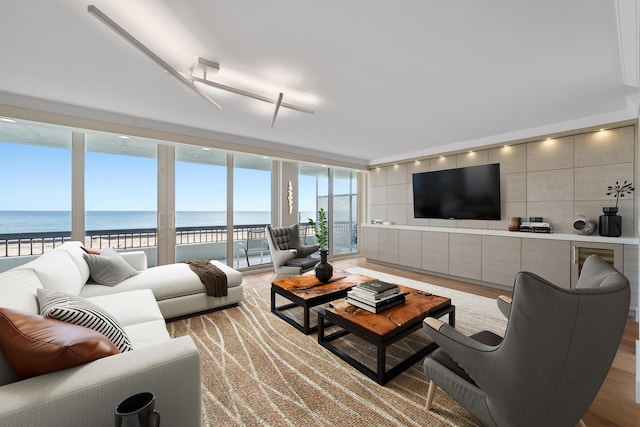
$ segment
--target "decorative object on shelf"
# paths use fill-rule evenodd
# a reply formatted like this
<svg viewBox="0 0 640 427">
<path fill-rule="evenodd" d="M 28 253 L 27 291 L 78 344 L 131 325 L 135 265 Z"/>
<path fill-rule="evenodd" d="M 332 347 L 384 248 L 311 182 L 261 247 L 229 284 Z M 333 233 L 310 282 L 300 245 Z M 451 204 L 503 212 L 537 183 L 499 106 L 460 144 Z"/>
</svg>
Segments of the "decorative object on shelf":
<svg viewBox="0 0 640 427">
<path fill-rule="evenodd" d="M 125 399 L 118 404 L 114 413 L 116 427 L 146 427 L 148 426 L 159 427 L 160 423 L 160 415 L 158 411 L 154 410 L 155 406 L 155 397 L 153 393 L 149 392 L 141 392 Z"/>
<path fill-rule="evenodd" d="M 521 222 L 519 229 L 520 232 L 543 233 L 553 233 L 553 228 L 550 223 L 546 222 L 542 222 L 543 217 L 530 217 L 530 221 Z M 533 219 L 540 220 L 538 221 L 531 221 Z"/>
<path fill-rule="evenodd" d="M 622 233 L 621 217 L 617 215 L 618 209 L 618 203 L 620 198 L 625 197 L 625 194 L 631 194 L 634 190 L 633 184 L 625 180 L 621 186 L 617 180 L 615 186 L 609 186 L 608 185 L 606 195 L 615 195 L 616 203 L 615 207 L 603 207 L 603 211 L 604 215 L 599 216 L 599 233 L 601 236 L 614 237 L 619 237 Z"/>
<path fill-rule="evenodd" d="M 323 207 L 318 212 L 318 216 L 317 223 L 313 218 L 308 218 L 308 223 L 313 229 L 316 237 L 320 246 L 321 261 L 315 265 L 315 272 L 316 278 L 322 282 L 328 282 L 331 278 L 333 274 L 333 266 L 327 262 L 328 248 L 327 249 L 328 241 L 328 229 L 326 213 Z"/>
<path fill-rule="evenodd" d="M 519 217 L 509 217 L 508 222 L 508 231 L 519 231 L 521 223 L 521 218 Z"/>
<path fill-rule="evenodd" d="M 594 233 L 596 229 L 596 226 L 595 222 L 581 215 L 578 215 L 571 225 L 575 233 L 581 235 L 590 235 Z"/>
</svg>

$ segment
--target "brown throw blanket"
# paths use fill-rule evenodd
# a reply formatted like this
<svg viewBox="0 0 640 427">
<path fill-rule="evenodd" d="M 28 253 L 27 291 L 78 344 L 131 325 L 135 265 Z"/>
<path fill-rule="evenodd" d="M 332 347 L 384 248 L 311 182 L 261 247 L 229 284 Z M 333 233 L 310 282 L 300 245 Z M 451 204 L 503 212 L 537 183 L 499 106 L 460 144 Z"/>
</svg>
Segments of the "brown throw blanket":
<svg viewBox="0 0 640 427">
<path fill-rule="evenodd" d="M 227 276 L 223 271 L 208 260 L 191 260 L 185 261 L 196 275 L 197 274 L 207 291 L 207 295 L 216 297 L 227 296 Z"/>
</svg>

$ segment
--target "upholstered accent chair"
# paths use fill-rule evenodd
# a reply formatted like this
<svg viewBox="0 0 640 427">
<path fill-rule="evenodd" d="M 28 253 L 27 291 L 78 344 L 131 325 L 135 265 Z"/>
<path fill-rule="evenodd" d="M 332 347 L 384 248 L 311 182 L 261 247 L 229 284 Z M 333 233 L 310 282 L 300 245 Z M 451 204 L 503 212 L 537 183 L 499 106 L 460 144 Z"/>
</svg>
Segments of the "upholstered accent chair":
<svg viewBox="0 0 640 427">
<path fill-rule="evenodd" d="M 301 241 L 300 237 L 299 224 L 295 224 L 287 227 L 276 227 L 266 226 L 266 235 L 275 271 L 279 274 L 301 274 L 312 269 L 319 262 L 319 258 L 310 255 L 318 251 L 320 245 L 304 245 Z"/>
<path fill-rule="evenodd" d="M 427 397 L 427 410 L 431 410 L 435 392 L 438 385 L 488 426 L 565 426 L 584 425 L 581 418 L 588 409 L 605 379 L 619 346 L 628 316 L 630 296 L 629 282 L 624 276 L 596 255 L 591 255 L 585 262 L 575 289 L 563 289 L 532 273 L 522 271 L 516 275 L 513 297 L 499 297 L 498 306 L 508 319 L 504 338 L 486 330 L 470 337 L 462 334 L 452 327 L 434 318 L 425 318 L 424 329 L 440 347 L 424 363 L 425 374 L 431 380 Z"/>
</svg>

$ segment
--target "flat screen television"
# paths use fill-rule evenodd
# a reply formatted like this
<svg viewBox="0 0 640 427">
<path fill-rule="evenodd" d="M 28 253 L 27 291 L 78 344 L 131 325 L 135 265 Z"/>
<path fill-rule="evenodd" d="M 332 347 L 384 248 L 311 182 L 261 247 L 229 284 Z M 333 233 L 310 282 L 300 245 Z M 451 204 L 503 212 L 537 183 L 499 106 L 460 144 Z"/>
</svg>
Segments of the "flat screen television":
<svg viewBox="0 0 640 427">
<path fill-rule="evenodd" d="M 500 177 L 499 163 L 491 164 L 413 174 L 413 184 L 414 218 L 420 218 L 501 220 Z"/>
</svg>

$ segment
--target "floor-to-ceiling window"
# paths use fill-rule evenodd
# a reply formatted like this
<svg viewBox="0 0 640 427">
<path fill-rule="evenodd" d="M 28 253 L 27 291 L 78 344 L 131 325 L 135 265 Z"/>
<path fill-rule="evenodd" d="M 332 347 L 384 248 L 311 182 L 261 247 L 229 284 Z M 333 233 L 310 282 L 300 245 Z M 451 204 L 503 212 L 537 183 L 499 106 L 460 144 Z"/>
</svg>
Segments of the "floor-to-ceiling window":
<svg viewBox="0 0 640 427">
<path fill-rule="evenodd" d="M 0 257 L 40 254 L 70 238 L 71 234 L 71 131 L 67 129 L 4 118 L 0 118 L 0 167 L 3 183 L 0 187 Z"/>
<path fill-rule="evenodd" d="M 299 221 L 303 232 L 301 233 L 306 244 L 310 244 L 317 243 L 312 229 L 306 227 L 309 218 L 317 221 L 318 212 L 322 207 L 329 216 L 328 207 L 329 181 L 329 167 L 310 164 L 301 164 L 299 167 L 298 184 L 299 214 Z M 332 237 L 330 234 L 329 239 L 330 246 L 332 241 Z"/>
<path fill-rule="evenodd" d="M 233 174 L 233 213 L 234 235 L 234 255 L 236 267 L 250 267 L 272 262 L 270 256 L 264 230 L 266 225 L 271 223 L 271 208 L 272 168 L 273 160 L 263 156 L 238 153 L 233 156 L 234 161 Z"/>
<path fill-rule="evenodd" d="M 38 255 L 72 238 L 84 241 L 86 246 L 142 249 L 147 253 L 150 267 L 157 264 L 158 231 L 159 223 L 164 227 L 175 217 L 177 260 L 200 258 L 219 259 L 239 269 L 271 264 L 271 259 L 263 228 L 282 217 L 278 212 L 271 212 L 274 205 L 280 206 L 287 194 L 271 194 L 275 187 L 273 170 L 281 160 L 262 156 L 96 131 L 7 119 L 0 121 L 0 168 L 7 183 L 0 192 L 0 271 L 27 261 L 18 259 L 20 255 Z M 298 217 L 306 244 L 314 243 L 315 237 L 307 228 L 308 218 L 317 218 L 318 209 L 324 208 L 334 225 L 354 219 L 356 208 L 347 213 L 345 196 L 354 204 L 355 170 L 350 178 L 341 172 L 332 179 L 334 171 L 328 166 L 299 163 Z M 335 244 L 332 255 L 355 250 L 342 230 L 330 229 L 330 249 Z M 171 160 L 175 152 L 175 163 L 166 164 L 167 154 Z M 197 246 L 197 253 L 188 252 Z"/>
<path fill-rule="evenodd" d="M 176 256 L 176 261 L 207 258 L 226 262 L 227 254 L 227 156 L 225 152 L 204 147 L 184 146 L 176 146 L 175 180 L 175 194 Z"/>
<path fill-rule="evenodd" d="M 357 172 L 353 170 L 337 168 L 333 170 L 333 209 L 332 213 L 333 217 L 333 252 L 335 255 L 357 252 L 357 202 Z"/>
<path fill-rule="evenodd" d="M 337 168 L 330 168 L 325 166 L 309 164 L 301 164 L 299 168 L 298 184 L 299 212 L 300 223 L 303 227 L 310 217 L 317 221 L 317 211 L 322 208 L 326 211 L 329 223 L 333 225 L 329 230 L 329 247 L 331 255 L 337 255 L 357 252 L 357 216 L 358 212 L 357 205 L 357 171 L 351 169 Z M 313 243 L 312 231 L 307 228 L 306 237 L 308 243 Z"/>
<path fill-rule="evenodd" d="M 92 247 L 135 248 L 157 246 L 157 147 L 155 142 L 111 134 L 87 133 L 85 155 L 85 244 Z"/>
</svg>

